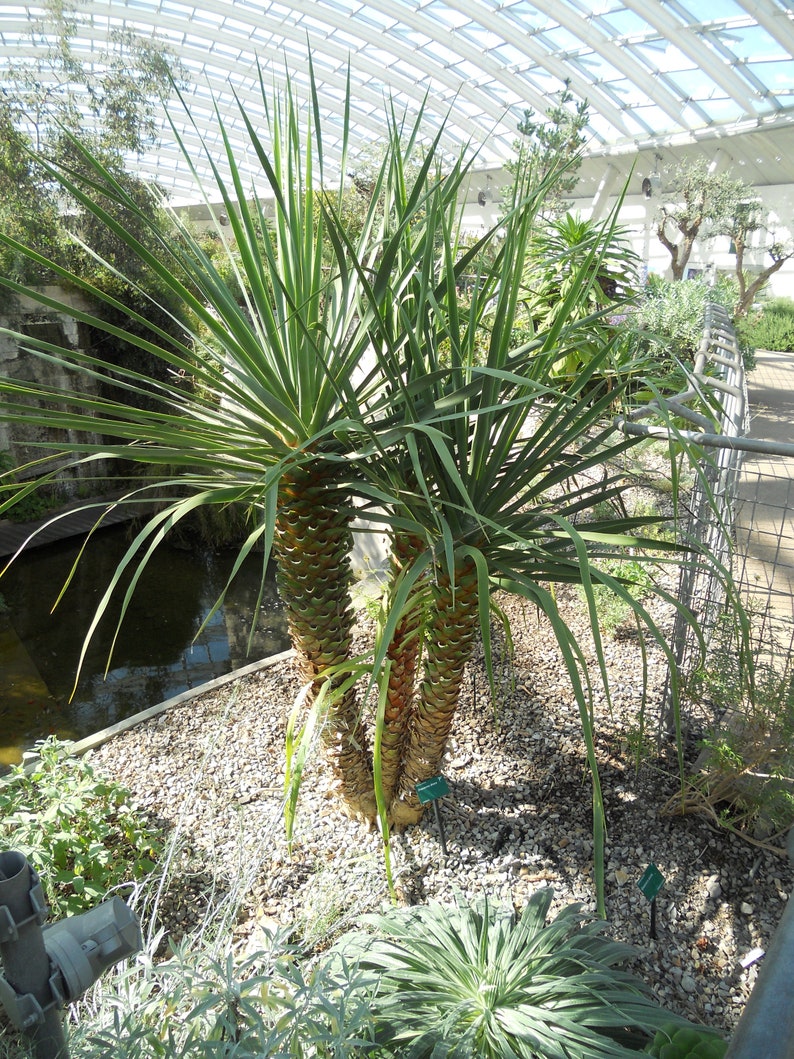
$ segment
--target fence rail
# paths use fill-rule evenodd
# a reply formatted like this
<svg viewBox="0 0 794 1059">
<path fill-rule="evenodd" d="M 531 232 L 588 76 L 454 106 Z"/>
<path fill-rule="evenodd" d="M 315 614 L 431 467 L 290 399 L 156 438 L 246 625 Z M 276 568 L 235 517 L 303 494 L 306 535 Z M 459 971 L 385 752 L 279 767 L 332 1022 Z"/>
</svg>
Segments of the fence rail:
<svg viewBox="0 0 794 1059">
<path fill-rule="evenodd" d="M 706 448 L 710 454 L 701 462 L 691 502 L 688 535 L 732 574 L 733 582 L 750 616 L 751 653 L 758 662 L 773 669 L 782 679 L 788 677 L 794 639 L 794 446 L 788 439 L 794 419 L 794 365 L 791 358 L 771 353 L 760 353 L 758 375 L 753 377 L 753 409 L 749 402 L 742 355 L 726 312 L 713 304 L 708 309 L 691 388 L 666 404 L 665 412 L 684 419 L 696 429 L 679 431 L 637 422 L 663 410 L 659 404 L 650 405 L 617 424 L 623 432 L 654 437 L 683 437 Z M 794 897 L 792 893 L 726 1055 L 726 1059 L 794 1059 Z M 677 598 L 694 614 L 708 643 L 725 604 L 725 581 L 694 559 L 682 567 Z M 687 675 L 699 651 L 695 637 L 684 618 L 677 618 L 673 635 L 673 648 L 678 672 Z M 687 400 L 710 394 L 718 396 L 718 429 L 687 406 Z M 789 854 L 794 860 L 794 830 L 789 834 Z M 671 703 L 667 701 L 664 722 L 670 724 Z M 749 437 L 751 409 L 753 432 L 761 437 Z"/>
<path fill-rule="evenodd" d="M 790 407 L 768 415 L 756 414 L 754 432 L 767 435 L 750 437 L 751 410 L 742 353 L 729 318 L 722 306 L 708 305 L 703 336 L 692 374 L 692 385 L 673 399 L 651 403 L 616 424 L 625 433 L 650 437 L 681 439 L 703 447 L 709 454 L 701 461 L 690 501 L 690 519 L 684 535 L 715 562 L 706 566 L 694 557 L 682 567 L 677 591 L 678 599 L 697 618 L 699 627 L 708 645 L 725 604 L 725 582 L 716 572 L 719 566 L 730 573 L 740 597 L 751 613 L 751 653 L 780 667 L 787 667 L 794 643 L 794 610 L 792 604 L 794 581 L 794 444 L 787 440 L 794 418 L 794 365 L 782 360 L 790 379 L 769 378 L 767 360 L 778 355 L 766 353 L 758 391 L 771 404 L 790 403 Z M 672 641 L 678 677 L 689 677 L 699 655 L 699 643 L 684 615 L 676 615 Z M 688 430 L 648 424 L 639 421 L 663 411 L 700 429 Z M 716 425 L 686 403 L 701 397 L 715 410 Z M 672 695 L 666 694 L 663 724 L 672 727 Z"/>
</svg>

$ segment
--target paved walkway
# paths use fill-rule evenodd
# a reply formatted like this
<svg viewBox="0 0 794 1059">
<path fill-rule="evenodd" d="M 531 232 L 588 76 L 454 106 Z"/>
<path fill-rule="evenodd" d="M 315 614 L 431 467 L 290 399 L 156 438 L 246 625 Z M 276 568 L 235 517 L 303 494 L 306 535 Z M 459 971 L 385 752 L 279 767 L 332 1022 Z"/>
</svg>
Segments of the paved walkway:
<svg viewBox="0 0 794 1059">
<path fill-rule="evenodd" d="M 743 459 L 737 493 L 736 544 L 737 561 L 745 560 L 737 575 L 746 587 L 748 597 L 755 611 L 762 613 L 766 607 L 771 627 L 766 629 L 788 650 L 794 629 L 794 457 L 746 453 Z M 794 443 L 794 354 L 760 351 L 757 356 L 757 367 L 748 377 L 751 437 L 773 443 Z"/>
</svg>

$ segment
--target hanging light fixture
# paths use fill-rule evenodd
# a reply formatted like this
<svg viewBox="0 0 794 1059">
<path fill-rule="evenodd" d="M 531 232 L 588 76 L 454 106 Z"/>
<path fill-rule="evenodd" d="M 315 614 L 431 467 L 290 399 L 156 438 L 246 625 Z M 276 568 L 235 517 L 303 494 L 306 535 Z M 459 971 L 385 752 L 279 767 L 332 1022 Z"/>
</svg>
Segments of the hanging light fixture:
<svg viewBox="0 0 794 1059">
<path fill-rule="evenodd" d="M 479 206 L 483 207 L 493 201 L 492 177 L 489 175 L 486 176 L 486 187 L 478 191 L 477 199 Z"/>
<path fill-rule="evenodd" d="M 657 153 L 655 159 L 654 172 L 642 179 L 642 192 L 645 198 L 649 199 L 661 192 L 662 182 L 661 174 L 659 172 L 659 164 L 662 156 Z"/>
</svg>

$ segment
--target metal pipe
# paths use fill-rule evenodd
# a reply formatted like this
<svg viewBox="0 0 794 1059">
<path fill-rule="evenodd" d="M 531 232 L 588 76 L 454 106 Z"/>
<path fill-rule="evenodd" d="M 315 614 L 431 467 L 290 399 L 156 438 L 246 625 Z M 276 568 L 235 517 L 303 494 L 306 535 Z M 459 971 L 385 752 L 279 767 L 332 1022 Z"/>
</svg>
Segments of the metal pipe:
<svg viewBox="0 0 794 1059">
<path fill-rule="evenodd" d="M 106 969 L 142 947 L 140 924 L 136 915 L 120 898 L 114 897 L 81 914 L 44 926 L 47 910 L 39 878 L 21 853 L 14 851 L 0 852 L 0 955 L 6 975 L 0 974 L 0 1003 L 17 1029 L 31 1037 L 34 1059 L 69 1059 L 60 1011 L 67 1003 L 78 999 Z"/>
<path fill-rule="evenodd" d="M 42 925 L 47 912 L 38 877 L 21 852 L 10 851 L 0 853 L 0 953 L 5 971 L 6 987 L 15 994 L 19 1028 L 30 1037 L 35 1059 L 68 1059 L 68 1052 L 57 998 L 53 995 L 51 962 L 45 948 Z"/>
<path fill-rule="evenodd" d="M 615 427 L 623 433 L 637 436 L 654 437 L 669 440 L 683 439 L 707 447 L 727 449 L 737 451 L 794 457 L 794 443 L 774 442 L 757 439 L 736 437 L 724 434 L 715 434 L 682 430 L 674 430 L 661 426 L 633 423 L 619 417 L 615 422 Z"/>
<path fill-rule="evenodd" d="M 767 953 L 764 957 L 757 980 L 739 1021 L 724 1059 L 794 1059 L 794 980 L 792 976 L 794 965 L 794 892 L 789 899 Z M 794 830 L 789 835 L 788 848 L 790 857 L 794 860 Z"/>
</svg>

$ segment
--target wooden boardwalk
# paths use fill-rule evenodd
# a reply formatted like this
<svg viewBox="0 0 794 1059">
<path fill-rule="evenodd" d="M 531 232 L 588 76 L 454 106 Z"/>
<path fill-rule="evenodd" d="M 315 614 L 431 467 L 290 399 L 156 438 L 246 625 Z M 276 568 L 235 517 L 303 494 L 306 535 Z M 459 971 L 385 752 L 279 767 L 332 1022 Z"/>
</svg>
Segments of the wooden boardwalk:
<svg viewBox="0 0 794 1059">
<path fill-rule="evenodd" d="M 131 520 L 139 514 L 140 510 L 134 506 L 117 504 L 113 500 L 91 501 L 91 508 L 84 508 L 79 501 L 66 509 L 33 522 L 17 523 L 0 519 L 0 557 L 12 556 L 22 547 L 38 547 L 77 536 L 85 536 L 93 529 L 101 515 L 103 528 Z"/>
</svg>

